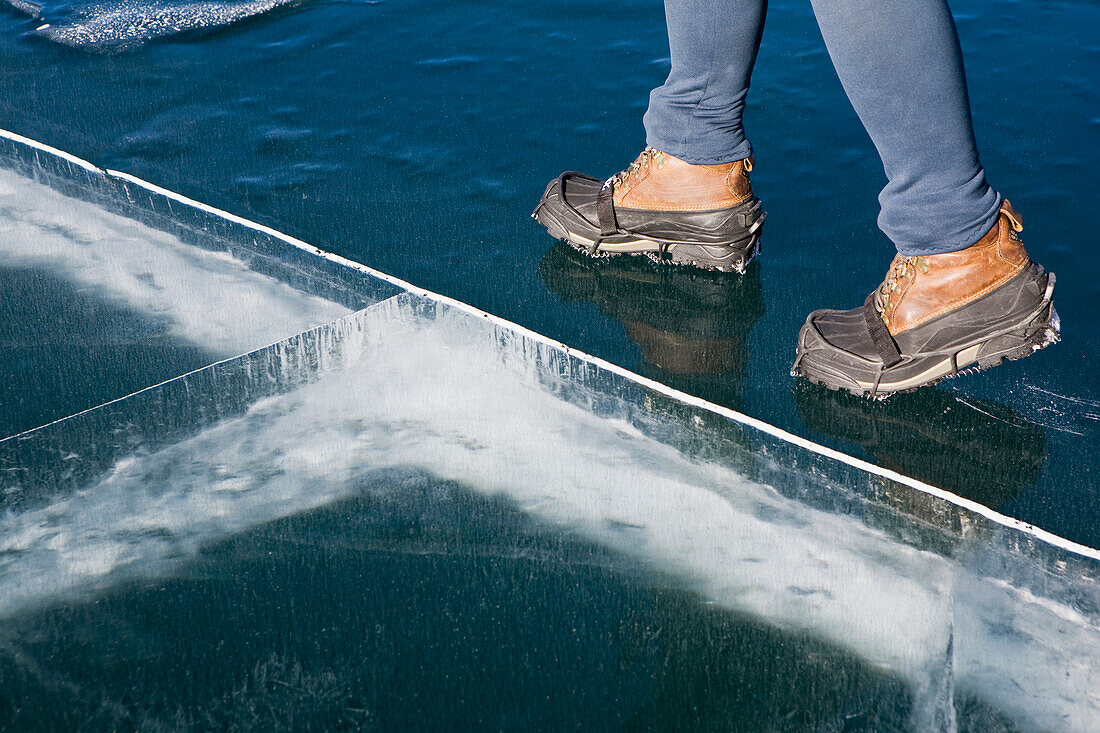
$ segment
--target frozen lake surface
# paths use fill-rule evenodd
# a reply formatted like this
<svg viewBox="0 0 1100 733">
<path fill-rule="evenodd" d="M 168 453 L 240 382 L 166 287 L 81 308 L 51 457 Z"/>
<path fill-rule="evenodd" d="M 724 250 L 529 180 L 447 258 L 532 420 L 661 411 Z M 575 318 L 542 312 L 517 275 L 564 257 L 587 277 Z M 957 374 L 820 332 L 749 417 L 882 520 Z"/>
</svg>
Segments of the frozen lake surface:
<svg viewBox="0 0 1100 733">
<path fill-rule="evenodd" d="M 1009 728 L 1087 730 L 1100 718 L 1095 660 L 1100 654 L 1100 553 L 919 482 L 850 458 L 567 348 L 487 314 L 314 251 L 301 242 L 10 138 L 0 179 L 5 231 L 0 263 L 25 281 L 72 288 L 90 305 L 110 309 L 115 330 L 151 352 L 206 354 L 203 367 L 0 443 L 0 670 L 0 710 L 19 727 L 103 726 L 440 725 L 472 720 L 484 725 L 633 725 L 651 709 L 670 724 L 794 726 L 943 729 L 1001 724 Z M 676 679 L 682 665 L 706 671 L 733 644 L 752 653 L 692 690 Z M 366 626 L 359 657 L 331 656 L 330 645 Z M 725 693 L 703 712 L 697 702 L 737 680 L 753 692 Z M 702 625 L 707 643 L 685 651 L 698 628 L 665 629 L 665 623 Z M 451 676 L 474 676 L 481 692 L 473 694 Z M 96 339 L 73 322 L 72 345 Z M 108 367 L 127 355 L 108 349 L 98 356 Z M 212 594 L 221 611 L 204 622 Z"/>
<path fill-rule="evenodd" d="M 777 730 L 1096 730 L 1097 713 L 1100 390 L 1095 376 L 1097 276 L 1091 238 L 1100 222 L 1087 201 L 1100 161 L 1095 4 L 953 3 L 965 51 L 979 142 L 992 181 L 1024 214 L 1029 252 L 1057 275 L 1064 341 L 1031 359 L 877 404 L 799 384 L 788 376 L 798 325 L 814 307 L 856 305 L 881 278 L 892 253 L 873 225 L 882 171 L 831 70 L 807 3 L 772 2 L 746 121 L 759 158 L 754 180 L 769 212 L 761 260 L 743 277 L 724 277 L 619 260 L 590 262 L 556 245 L 527 217 L 547 179 L 570 167 L 610 175 L 640 150 L 645 96 L 669 68 L 660 2 L 645 0 L 599 10 L 587 5 L 103 0 L 0 6 L 0 126 L 72 152 L 97 165 L 0 139 L 0 440 L 0 482 L 0 728 L 521 728 Z M 127 172 L 262 224 L 224 217 L 95 166 Z M 339 255 L 456 299 L 439 298 Z M 264 229 L 286 231 L 338 257 Z"/>
<path fill-rule="evenodd" d="M 875 226 L 882 168 L 835 78 L 807 2 L 773 1 L 747 108 L 747 129 L 758 155 L 753 181 L 769 212 L 759 264 L 743 279 L 720 279 L 611 261 L 598 266 L 568 258 L 528 216 L 548 179 L 569 168 L 608 176 L 633 159 L 644 142 L 640 119 L 650 91 L 668 72 L 668 50 L 659 0 L 635 0 L 604 11 L 570 0 L 549 8 L 520 3 L 460 5 L 425 2 L 266 2 L 224 0 L 221 12 L 194 0 L 46 2 L 36 17 L 0 6 L 0 126 L 298 236 L 305 241 L 489 311 L 595 355 L 825 444 L 928 481 L 1095 547 L 1100 541 L 1096 476 L 1100 466 L 1100 383 L 1095 379 L 1098 336 L 1092 305 L 1100 300 L 1100 276 L 1091 243 L 1100 219 L 1087 202 L 1100 164 L 1100 126 L 1096 125 L 1098 53 L 1090 30 L 1100 25 L 1100 8 L 1091 2 L 986 4 L 973 0 L 953 1 L 966 59 L 978 141 L 991 182 L 1024 214 L 1028 250 L 1058 277 L 1057 309 L 1063 320 L 1063 342 L 1029 359 L 879 405 L 806 387 L 788 377 L 797 333 L 807 313 L 819 307 L 855 307 L 883 278 L 893 251 Z M 63 400 L 25 403 L 13 429 L 28 429 L 65 415 L 82 394 L 89 408 L 108 394 L 89 378 Z M 173 373 L 135 353 L 125 369 L 143 387 Z M 44 25 L 98 29 L 85 44 L 64 45 L 35 30 Z M 106 42 L 129 30 L 137 29 L 121 49 Z M 10 273 L 0 273 L 6 286 L 29 285 Z"/>
</svg>

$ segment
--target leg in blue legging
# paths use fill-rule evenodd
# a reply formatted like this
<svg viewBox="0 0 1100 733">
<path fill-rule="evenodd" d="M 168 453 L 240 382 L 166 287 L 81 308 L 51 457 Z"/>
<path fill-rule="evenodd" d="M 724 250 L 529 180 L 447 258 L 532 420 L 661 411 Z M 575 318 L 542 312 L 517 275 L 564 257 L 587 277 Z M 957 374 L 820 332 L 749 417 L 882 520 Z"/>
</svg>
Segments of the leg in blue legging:
<svg viewBox="0 0 1100 733">
<path fill-rule="evenodd" d="M 648 145 L 694 164 L 718 164 L 749 158 L 752 150 L 742 128 L 742 115 L 763 28 L 767 0 L 665 0 L 672 66 L 667 82 L 651 93 L 650 105 L 644 119 Z"/>
<path fill-rule="evenodd" d="M 814 10 L 835 68 L 853 105 L 882 158 L 888 182 L 880 196 L 880 226 L 903 255 L 927 255 L 960 250 L 979 240 L 996 223 L 1001 197 L 987 185 L 977 154 L 956 30 L 945 0 L 813 0 Z M 673 67 L 667 82 L 653 92 L 645 120 L 648 144 L 692 163 L 715 163 L 746 158 L 751 151 L 740 122 L 764 19 L 764 0 L 665 0 Z"/>
</svg>

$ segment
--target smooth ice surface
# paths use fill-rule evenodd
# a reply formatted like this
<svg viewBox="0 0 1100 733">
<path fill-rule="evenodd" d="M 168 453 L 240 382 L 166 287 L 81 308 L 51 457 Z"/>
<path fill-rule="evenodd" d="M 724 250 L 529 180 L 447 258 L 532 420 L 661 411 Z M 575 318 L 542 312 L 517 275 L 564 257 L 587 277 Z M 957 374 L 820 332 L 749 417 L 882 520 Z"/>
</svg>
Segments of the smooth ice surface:
<svg viewBox="0 0 1100 733">
<path fill-rule="evenodd" d="M 87 213 L 122 230 L 154 233 L 151 262 L 203 280 L 228 274 L 275 315 L 300 291 L 351 315 L 0 445 L 0 718 L 26 728 L 1096 729 L 1097 563 L 1035 530 L 800 447 L 564 352 L 458 305 L 410 296 L 362 310 L 396 290 L 310 250 L 94 168 L 6 147 L 16 171 L 63 193 L 61 206 Z M 793 383 L 788 376 L 794 333 L 809 309 L 858 304 L 889 262 L 888 246 L 873 230 L 879 164 L 838 87 L 806 3 L 772 2 L 748 123 L 760 163 L 753 175 L 770 211 L 762 261 L 742 279 L 572 258 L 526 218 L 546 180 L 566 167 L 609 175 L 630 160 L 642 143 L 639 123 L 647 92 L 668 69 L 659 1 L 479 6 L 409 3 L 307 3 L 213 32 L 176 33 L 164 6 L 211 7 L 194 3 L 145 3 L 123 16 L 102 12 L 105 46 L 82 34 L 110 3 L 47 3 L 51 24 L 85 23 L 76 35 L 91 47 L 42 42 L 42 21 L 0 12 L 0 116 L 5 125 L 462 299 L 689 392 L 872 460 L 1097 548 L 1096 474 L 1098 423 L 1092 317 L 1097 283 L 1082 247 L 1093 228 L 1079 192 L 1089 189 L 1099 146 L 1085 144 L 1099 129 L 1078 112 L 1096 96 L 1086 29 L 1094 27 L 1095 6 L 1010 3 L 990 11 L 971 0 L 956 3 L 984 159 L 993 182 L 1025 212 L 1029 252 L 1058 275 L 1065 341 L 1027 361 L 876 406 Z M 224 295 L 181 288 L 160 302 L 139 271 L 102 268 L 96 281 L 82 281 L 63 262 L 1 265 L 3 357 L 23 404 L 48 403 L 22 430 L 204 365 L 219 356 L 182 334 L 195 301 Z M 264 344 L 251 342 L 250 318 L 224 320 L 228 356 Z M 84 213 L 41 211 L 81 239 Z M 49 334 L 65 348 L 34 350 Z"/>
<path fill-rule="evenodd" d="M 184 577 L 209 549 L 270 526 L 368 496 L 399 504 L 405 481 L 385 477 L 420 476 L 511 507 L 538 527 L 537 534 L 601 549 L 614 572 L 643 576 L 792 638 L 808 637 L 845 655 L 844 669 L 875 668 L 904 685 L 903 717 L 912 728 L 952 729 L 958 716 L 993 715 L 1024 729 L 1088 730 L 1100 716 L 1094 660 L 1100 656 L 1100 590 L 1096 555 L 986 511 L 972 513 L 963 500 L 941 500 L 911 481 L 904 484 L 750 426 L 750 422 L 600 364 L 489 315 L 431 295 L 406 292 L 356 311 L 301 290 L 334 292 L 343 303 L 376 301 L 397 286 L 286 239 L 182 200 L 39 149 L 42 184 L 8 170 L 0 180 L 9 233 L 0 265 L 53 276 L 121 311 L 160 318 L 174 336 L 222 355 L 250 349 L 289 330 L 302 333 L 0 443 L 0 616 L 19 626 L 63 607 L 83 607 L 131 588 Z M 15 638 L 0 638 L 1 660 L 21 679 L 31 669 Z M 89 171 L 94 196 L 62 196 L 53 186 L 72 188 Z M 496 553 L 524 553 L 501 538 Z M 331 284 L 322 284 L 325 263 L 337 268 Z M 13 148 L 25 174 L 26 149 Z M 856 708 L 898 705 L 863 701 Z"/>
<path fill-rule="evenodd" d="M 1036 555 L 980 517 L 960 512 L 962 531 L 930 530 L 918 519 L 865 498 L 840 510 L 823 508 L 852 489 L 831 483 L 829 466 L 820 465 L 800 498 L 751 476 L 783 479 L 784 446 L 772 445 L 776 458 L 724 422 L 708 428 L 700 415 L 675 415 L 675 406 L 546 346 L 446 306 L 405 294 L 316 330 L 296 347 L 324 341 L 327 360 L 292 359 L 286 349 L 246 358 L 250 374 L 258 357 L 283 367 L 255 371 L 259 380 L 297 364 L 308 383 L 256 401 L 244 410 L 177 440 L 144 448 L 141 441 L 90 479 L 45 504 L 5 516 L 0 543 L 0 614 L 8 617 L 96 595 L 122 582 L 168 576 L 207 546 L 251 528 L 353 496 L 373 473 L 383 470 L 419 471 L 490 497 L 504 496 L 538 522 L 628 557 L 709 601 L 788 630 L 811 633 L 901 677 L 914 689 L 914 725 L 950 727 L 953 691 L 976 696 L 1026 729 L 1088 730 L 1100 717 L 1094 659 L 1100 658 L 1100 598 L 1095 563 L 1047 548 Z M 41 440 L 63 454 L 66 475 L 84 460 L 85 422 L 93 435 L 111 432 L 92 412 L 6 447 L 25 451 Z M 916 506 L 920 493 L 901 485 L 880 485 L 895 504 Z M 725 456 L 692 454 L 687 445 L 731 440 Z M 147 412 L 152 396 L 138 395 L 129 409 Z M 158 389 L 188 392 L 188 378 Z M 165 398 L 159 408 L 171 413 L 178 401 Z M 785 477 L 793 486 L 806 469 Z M 126 423 L 126 408 L 110 421 Z"/>
<path fill-rule="evenodd" d="M 661 0 L 631 0 L 606 7 L 589 2 L 464 4 L 406 0 L 399 2 L 310 2 L 227 26 L 161 37 L 115 54 L 90 54 L 34 35 L 42 22 L 0 5 L 0 126 L 231 211 L 416 284 L 469 303 L 639 373 L 970 498 L 1084 544 L 1100 546 L 1096 475 L 1100 466 L 1100 386 L 1095 375 L 1100 280 L 1091 248 L 1097 221 L 1088 200 L 1100 163 L 1100 128 L 1087 110 L 1099 109 L 1094 29 L 1100 25 L 1100 4 L 1086 0 L 1047 2 L 953 0 L 981 155 L 990 181 L 1024 216 L 1027 251 L 1059 278 L 1055 298 L 1063 323 L 1063 341 L 1032 357 L 878 405 L 801 385 L 789 376 L 797 330 L 814 308 L 858 306 L 888 270 L 892 247 L 874 226 L 883 168 L 836 78 L 807 1 L 773 0 L 746 110 L 746 129 L 758 156 L 752 180 L 768 211 L 759 266 L 740 279 L 701 277 L 689 271 L 568 260 L 529 215 L 548 180 L 569 168 L 604 177 L 623 169 L 645 144 L 641 120 L 651 90 L 668 74 L 669 54 Z M 46 22 L 63 23 L 72 13 L 104 2 L 45 2 Z"/>
</svg>

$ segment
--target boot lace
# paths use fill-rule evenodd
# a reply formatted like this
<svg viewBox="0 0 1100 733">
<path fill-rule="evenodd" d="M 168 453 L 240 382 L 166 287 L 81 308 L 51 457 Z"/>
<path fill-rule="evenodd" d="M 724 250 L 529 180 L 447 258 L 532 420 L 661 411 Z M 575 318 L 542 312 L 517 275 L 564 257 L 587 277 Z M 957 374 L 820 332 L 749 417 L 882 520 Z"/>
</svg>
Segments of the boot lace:
<svg viewBox="0 0 1100 733">
<path fill-rule="evenodd" d="M 664 153 L 651 147 L 647 146 L 631 164 L 624 170 L 614 175 L 610 180 L 615 187 L 619 186 L 636 177 L 641 173 L 649 170 L 653 163 L 656 162 L 658 168 L 662 168 L 666 159 Z"/>
<path fill-rule="evenodd" d="M 920 256 L 908 256 L 895 259 L 884 281 L 875 293 L 874 306 L 885 324 L 890 325 L 886 312 L 890 305 L 892 294 L 900 292 L 901 288 L 899 281 L 913 274 L 914 270 L 918 269 L 923 273 L 927 273 L 929 268 L 927 258 Z"/>
</svg>

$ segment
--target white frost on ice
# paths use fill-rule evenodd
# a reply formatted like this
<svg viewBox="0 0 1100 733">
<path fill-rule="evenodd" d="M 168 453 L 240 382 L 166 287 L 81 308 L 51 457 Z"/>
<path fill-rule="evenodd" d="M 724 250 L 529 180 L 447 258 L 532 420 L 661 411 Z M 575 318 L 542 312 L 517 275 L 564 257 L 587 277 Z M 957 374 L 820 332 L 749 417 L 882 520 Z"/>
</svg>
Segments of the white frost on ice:
<svg viewBox="0 0 1100 733">
<path fill-rule="evenodd" d="M 181 242 L 178 238 L 94 205 L 64 196 L 51 188 L 0 167 L 0 266 L 44 270 L 103 300 L 164 322 L 172 335 L 205 349 L 220 359 L 259 348 L 347 314 L 348 308 L 297 290 L 282 282 L 255 272 L 229 254 L 204 250 Z"/>
<path fill-rule="evenodd" d="M 190 30 L 223 26 L 269 12 L 279 7 L 300 4 L 303 0 L 200 0 L 196 1 L 146 0 L 114 0 L 76 9 L 70 18 L 45 24 L 36 29 L 37 34 L 64 45 L 91 50 L 122 50 L 134 47 L 152 39 Z M 23 0 L 6 0 L 13 7 L 38 19 L 44 18 L 41 5 Z"/>
</svg>

